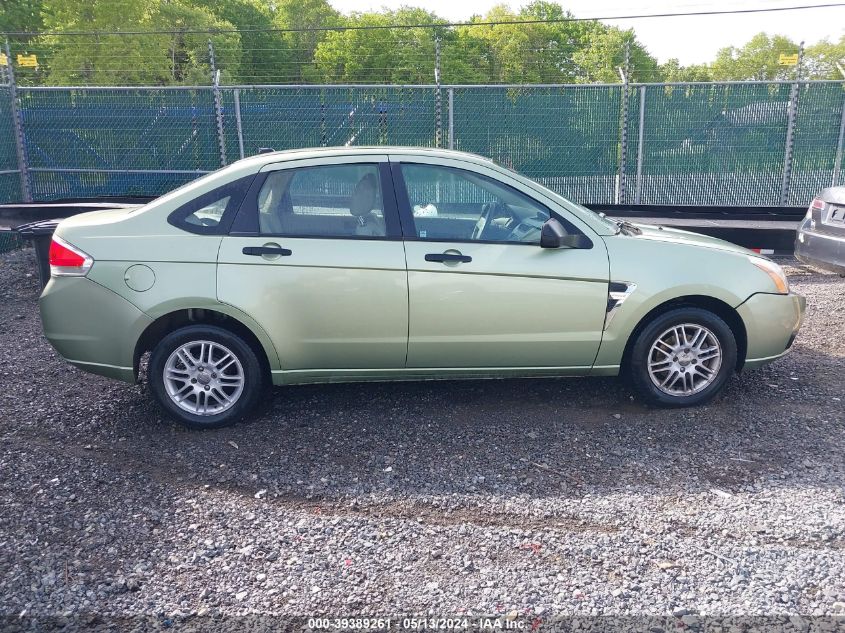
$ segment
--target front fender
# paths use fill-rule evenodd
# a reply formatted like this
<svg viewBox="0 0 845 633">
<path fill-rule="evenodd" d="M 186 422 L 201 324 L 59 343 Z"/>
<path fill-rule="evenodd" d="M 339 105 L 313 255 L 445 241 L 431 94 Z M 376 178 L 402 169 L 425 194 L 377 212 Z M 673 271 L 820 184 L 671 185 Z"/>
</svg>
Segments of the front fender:
<svg viewBox="0 0 845 633">
<path fill-rule="evenodd" d="M 745 253 L 688 243 L 670 242 L 621 235 L 604 238 L 608 248 L 612 281 L 637 283 L 637 288 L 618 309 L 604 332 L 594 366 L 594 374 L 615 374 L 620 367 L 627 343 L 640 322 L 652 311 L 662 305 L 689 297 L 701 297 L 719 301 L 734 310 L 755 293 L 768 290 L 771 282 L 768 276 L 750 263 Z"/>
</svg>

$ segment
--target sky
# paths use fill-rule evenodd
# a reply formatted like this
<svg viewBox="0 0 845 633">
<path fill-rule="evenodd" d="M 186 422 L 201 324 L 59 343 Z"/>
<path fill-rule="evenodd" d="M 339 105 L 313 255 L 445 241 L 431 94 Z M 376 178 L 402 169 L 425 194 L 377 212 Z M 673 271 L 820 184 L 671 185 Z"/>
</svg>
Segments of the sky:
<svg viewBox="0 0 845 633">
<path fill-rule="evenodd" d="M 845 32 L 845 6 L 794 11 L 713 16 L 676 17 L 629 20 L 605 20 L 610 24 L 624 28 L 634 28 L 640 42 L 661 62 L 674 57 L 685 65 L 712 61 L 719 49 L 729 45 L 740 46 L 761 30 L 770 34 L 782 34 L 797 42 L 804 41 L 809 45 L 823 39 L 838 40 Z M 628 0 L 557 0 L 576 17 L 585 18 L 622 15 L 796 6 L 825 3 L 832 0 Z M 409 0 L 329 0 L 334 7 L 342 12 L 378 10 L 385 7 L 395 9 L 407 5 L 423 8 L 451 21 L 463 21 L 475 14 L 484 14 L 494 5 L 504 3 L 516 10 L 529 0 Z"/>
</svg>

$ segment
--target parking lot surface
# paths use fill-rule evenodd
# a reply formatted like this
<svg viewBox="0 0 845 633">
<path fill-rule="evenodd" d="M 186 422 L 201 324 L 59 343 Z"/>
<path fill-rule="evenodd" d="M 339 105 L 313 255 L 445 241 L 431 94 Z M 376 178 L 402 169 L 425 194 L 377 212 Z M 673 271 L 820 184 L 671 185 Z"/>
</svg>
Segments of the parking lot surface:
<svg viewBox="0 0 845 633">
<path fill-rule="evenodd" d="M 145 614 L 175 622 L 199 614 L 518 614 L 540 619 L 553 615 L 656 614 L 696 617 L 712 614 L 828 614 L 845 612 L 845 279 L 789 264 L 792 287 L 808 297 L 808 316 L 791 355 L 773 365 L 735 377 L 721 400 L 700 409 L 662 410 L 643 407 L 617 379 L 522 380 L 278 387 L 252 421 L 214 432 L 187 432 L 165 420 L 142 385 L 122 384 L 82 373 L 62 362 L 42 336 L 36 302 L 39 290 L 30 249 L 0 256 L 0 611 L 5 615 Z"/>
</svg>

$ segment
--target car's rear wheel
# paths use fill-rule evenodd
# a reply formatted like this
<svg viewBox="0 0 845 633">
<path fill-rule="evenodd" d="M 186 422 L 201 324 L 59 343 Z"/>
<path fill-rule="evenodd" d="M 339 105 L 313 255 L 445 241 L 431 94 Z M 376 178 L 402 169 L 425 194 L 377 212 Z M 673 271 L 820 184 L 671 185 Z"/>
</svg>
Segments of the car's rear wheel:
<svg viewBox="0 0 845 633">
<path fill-rule="evenodd" d="M 263 382 L 261 366 L 255 353 L 245 341 L 227 330 L 212 325 L 195 325 L 177 329 L 163 338 L 153 349 L 149 363 L 148 378 L 153 395 L 169 415 L 189 428 L 198 429 L 218 428 L 233 423 L 253 409 L 261 393 Z"/>
<path fill-rule="evenodd" d="M 694 406 L 708 402 L 722 390 L 736 367 L 737 347 L 735 336 L 725 321 L 716 314 L 700 308 L 686 307 L 672 310 L 658 316 L 640 332 L 631 351 L 628 368 L 633 384 L 644 399 L 653 404 L 668 407 Z"/>
</svg>

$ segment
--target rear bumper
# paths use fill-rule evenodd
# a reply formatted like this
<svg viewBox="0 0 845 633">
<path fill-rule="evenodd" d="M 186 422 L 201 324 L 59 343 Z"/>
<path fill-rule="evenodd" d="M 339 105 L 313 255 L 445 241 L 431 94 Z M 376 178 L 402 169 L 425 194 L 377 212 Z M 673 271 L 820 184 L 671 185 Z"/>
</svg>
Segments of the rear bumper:
<svg viewBox="0 0 845 633">
<path fill-rule="evenodd" d="M 747 336 L 747 352 L 744 367 L 750 369 L 764 365 L 784 355 L 789 351 L 802 324 L 807 302 L 803 296 L 795 294 L 782 295 L 759 293 L 752 296 L 742 304 L 737 309 L 745 325 Z"/>
<path fill-rule="evenodd" d="M 86 277 L 53 277 L 48 283 L 39 300 L 39 305 L 44 333 L 47 339 L 62 357 L 84 371 L 130 382 L 135 381 L 134 364 L 135 345 L 143 332 L 152 320 L 127 300 Z"/>
<path fill-rule="evenodd" d="M 815 267 L 845 275 L 845 235 L 840 236 L 828 233 L 823 233 L 810 229 L 810 221 L 806 220 L 800 225 L 795 242 L 795 256 L 802 262 Z"/>
</svg>

